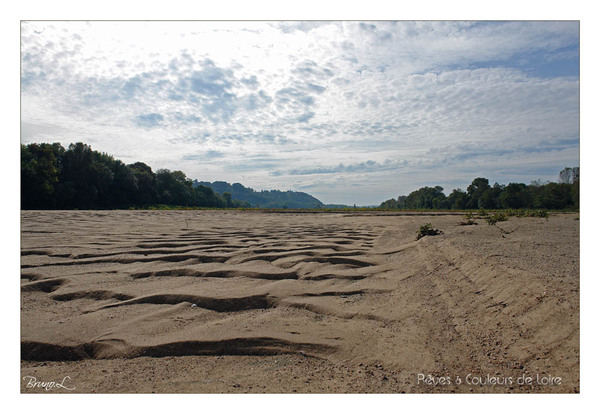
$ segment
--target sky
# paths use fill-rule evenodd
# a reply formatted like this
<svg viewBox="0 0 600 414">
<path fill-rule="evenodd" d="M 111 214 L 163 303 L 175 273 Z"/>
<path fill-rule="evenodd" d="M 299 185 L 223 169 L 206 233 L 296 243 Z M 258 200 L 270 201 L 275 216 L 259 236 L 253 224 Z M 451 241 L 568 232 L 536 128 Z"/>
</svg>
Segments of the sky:
<svg viewBox="0 0 600 414">
<path fill-rule="evenodd" d="M 501 183 L 557 180 L 560 169 L 579 165 L 579 21 L 299 21 L 93 22 L 27 21 L 21 22 L 21 142 L 60 142 L 63 146 L 82 141 L 127 163 L 142 161 L 156 169 L 182 170 L 191 180 L 239 182 L 251 188 L 305 191 L 325 203 L 374 205 L 425 186 L 441 185 L 447 195 L 455 188 L 465 189 L 476 176 Z"/>
</svg>

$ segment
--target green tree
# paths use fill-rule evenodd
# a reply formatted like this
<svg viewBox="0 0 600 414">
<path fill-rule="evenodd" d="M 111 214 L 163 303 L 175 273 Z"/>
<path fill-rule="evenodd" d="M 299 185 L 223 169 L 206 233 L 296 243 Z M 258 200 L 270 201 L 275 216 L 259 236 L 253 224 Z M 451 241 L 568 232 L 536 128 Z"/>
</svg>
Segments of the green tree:
<svg viewBox="0 0 600 414">
<path fill-rule="evenodd" d="M 60 177 L 61 185 L 59 201 L 63 207 L 71 208 L 75 207 L 80 208 L 93 208 L 102 204 L 107 205 L 103 201 L 112 183 L 113 178 L 113 174 L 110 167 L 111 157 L 93 151 L 89 145 L 79 142 L 70 145 L 63 158 L 61 173 Z"/>
<path fill-rule="evenodd" d="M 191 179 L 190 181 L 182 171 L 171 171 L 167 169 L 162 169 L 157 171 L 156 175 L 157 179 L 157 188 L 159 196 L 159 202 L 164 204 L 184 206 L 188 206 L 193 205 L 194 199 L 194 192 Z"/>
<path fill-rule="evenodd" d="M 480 203 L 480 199 L 487 190 L 491 188 L 489 184 L 489 180 L 485 178 L 479 177 L 474 179 L 472 183 L 467 188 L 468 200 L 467 204 L 467 208 L 478 209 L 484 207 Z"/>
<path fill-rule="evenodd" d="M 501 208 L 517 209 L 526 207 L 526 190 L 527 186 L 522 183 L 509 183 L 505 188 L 499 196 L 499 203 Z"/>
<path fill-rule="evenodd" d="M 381 203 L 379 207 L 383 209 L 399 209 L 398 204 L 396 200 L 392 198 Z"/>
<path fill-rule="evenodd" d="M 140 205 L 144 205 L 153 204 L 158 202 L 158 195 L 156 177 L 151 168 L 143 162 L 137 162 L 128 166 L 132 172 L 135 179 L 137 190 L 133 196 L 133 203 Z"/>
<path fill-rule="evenodd" d="M 447 198 L 448 204 L 450 209 L 459 210 L 465 209 L 467 206 L 468 198 L 467 193 L 460 189 L 454 189 L 451 194 Z"/>
<path fill-rule="evenodd" d="M 35 144 L 21 145 L 21 200 L 22 208 L 51 208 L 55 206 L 56 202 L 56 188 L 59 181 L 60 163 L 60 159 L 65 150 L 59 143 L 51 144 L 44 143 L 40 144 Z"/>
<path fill-rule="evenodd" d="M 231 208 L 229 207 L 233 207 L 232 197 L 230 193 L 229 192 L 225 192 L 222 194 L 224 199 L 225 199 L 226 207 Z"/>
<path fill-rule="evenodd" d="M 405 201 L 406 208 L 411 209 L 421 209 L 444 208 L 446 201 L 443 192 L 443 187 L 439 186 L 433 187 L 423 187 L 418 190 L 411 192 L 407 197 Z M 437 207 L 434 207 L 434 203 Z"/>
</svg>

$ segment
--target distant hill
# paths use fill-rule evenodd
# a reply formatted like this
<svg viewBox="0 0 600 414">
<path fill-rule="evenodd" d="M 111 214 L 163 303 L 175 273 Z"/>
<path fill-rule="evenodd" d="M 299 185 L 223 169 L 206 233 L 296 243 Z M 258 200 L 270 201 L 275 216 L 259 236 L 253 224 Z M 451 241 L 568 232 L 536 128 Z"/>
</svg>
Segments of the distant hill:
<svg viewBox="0 0 600 414">
<path fill-rule="evenodd" d="M 245 187 L 239 183 L 230 184 L 222 181 L 216 181 L 212 183 L 193 180 L 194 187 L 202 185 L 210 188 L 214 191 L 221 194 L 227 192 L 231 194 L 232 199 L 249 202 L 252 207 L 269 208 L 323 208 L 323 202 L 304 192 L 271 190 L 255 191 L 254 189 Z"/>
</svg>

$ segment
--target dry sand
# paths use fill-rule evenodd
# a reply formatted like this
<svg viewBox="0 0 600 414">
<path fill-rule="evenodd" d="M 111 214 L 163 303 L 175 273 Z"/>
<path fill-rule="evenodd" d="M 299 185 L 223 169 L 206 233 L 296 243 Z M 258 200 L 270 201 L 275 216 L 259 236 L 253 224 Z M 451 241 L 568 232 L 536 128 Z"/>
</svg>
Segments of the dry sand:
<svg viewBox="0 0 600 414">
<path fill-rule="evenodd" d="M 96 392 L 134 393 L 141 392 L 197 393 L 248 392 L 322 393 L 339 392 L 399 393 L 474 392 L 579 392 L 579 214 L 555 214 L 549 218 L 514 218 L 491 227 L 481 220 L 477 226 L 459 226 L 462 215 L 423 215 L 228 211 L 23 211 L 21 249 L 21 392 Z M 415 241 L 416 229 L 427 221 L 444 233 Z M 42 387 L 35 381 L 62 383 L 63 387 Z M 552 385 L 538 383 L 538 378 L 552 377 Z M 518 378 L 531 378 L 532 384 L 519 384 Z"/>
</svg>

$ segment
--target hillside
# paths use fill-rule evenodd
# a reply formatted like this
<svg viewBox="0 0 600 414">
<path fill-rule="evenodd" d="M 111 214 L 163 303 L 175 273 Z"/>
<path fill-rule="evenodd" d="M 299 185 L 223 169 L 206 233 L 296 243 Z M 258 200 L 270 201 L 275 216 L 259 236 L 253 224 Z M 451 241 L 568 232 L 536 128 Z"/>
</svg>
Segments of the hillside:
<svg viewBox="0 0 600 414">
<path fill-rule="evenodd" d="M 272 190 L 255 191 L 254 189 L 245 187 L 239 183 L 230 184 L 222 181 L 208 182 L 193 181 L 194 187 L 202 185 L 210 188 L 217 193 L 222 194 L 226 192 L 230 193 L 232 198 L 237 200 L 249 202 L 252 207 L 269 208 L 319 208 L 323 207 L 323 203 L 314 197 L 303 192 Z"/>
</svg>

